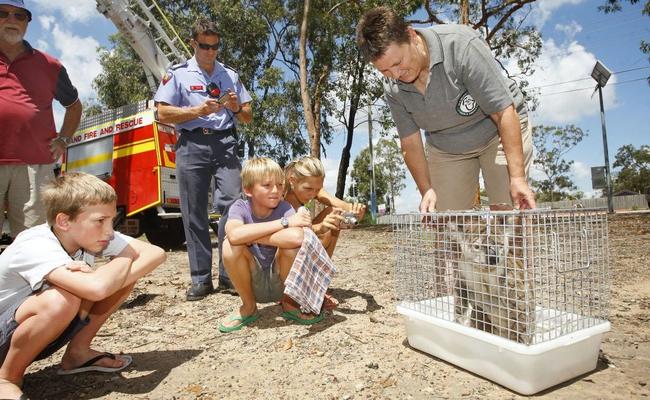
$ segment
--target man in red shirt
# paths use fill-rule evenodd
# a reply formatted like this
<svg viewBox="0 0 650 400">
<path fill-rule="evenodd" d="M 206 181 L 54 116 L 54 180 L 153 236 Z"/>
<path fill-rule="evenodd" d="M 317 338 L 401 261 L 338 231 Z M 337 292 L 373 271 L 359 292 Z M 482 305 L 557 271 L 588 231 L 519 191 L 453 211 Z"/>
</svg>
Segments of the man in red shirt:
<svg viewBox="0 0 650 400">
<path fill-rule="evenodd" d="M 40 195 L 40 187 L 53 178 L 54 163 L 64 152 L 69 138 L 75 133 L 83 110 L 76 88 L 72 85 L 65 69 L 57 59 L 43 52 L 33 49 L 29 43 L 23 39 L 32 16 L 22 0 L 0 0 L 0 140 L 2 144 L 0 148 L 0 231 L 4 222 L 4 212 L 6 206 L 12 237 L 29 227 L 46 222 Z M 51 103 L 55 99 L 66 108 L 64 120 L 60 132 L 56 132 Z"/>
</svg>

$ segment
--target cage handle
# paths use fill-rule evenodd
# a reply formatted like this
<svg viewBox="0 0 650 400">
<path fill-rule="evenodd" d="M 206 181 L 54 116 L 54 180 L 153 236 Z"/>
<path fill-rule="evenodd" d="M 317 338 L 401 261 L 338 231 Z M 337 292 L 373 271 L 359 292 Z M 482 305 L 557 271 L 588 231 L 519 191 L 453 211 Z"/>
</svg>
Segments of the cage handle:
<svg viewBox="0 0 650 400">
<path fill-rule="evenodd" d="M 585 270 L 589 268 L 591 264 L 591 253 L 589 247 L 588 233 L 586 228 L 584 226 L 580 232 L 580 238 L 577 251 L 569 253 L 569 262 L 562 262 L 561 257 L 560 241 L 557 232 L 553 231 L 551 233 L 551 246 L 554 251 L 553 259 L 557 273 L 564 273 L 581 270 Z"/>
</svg>

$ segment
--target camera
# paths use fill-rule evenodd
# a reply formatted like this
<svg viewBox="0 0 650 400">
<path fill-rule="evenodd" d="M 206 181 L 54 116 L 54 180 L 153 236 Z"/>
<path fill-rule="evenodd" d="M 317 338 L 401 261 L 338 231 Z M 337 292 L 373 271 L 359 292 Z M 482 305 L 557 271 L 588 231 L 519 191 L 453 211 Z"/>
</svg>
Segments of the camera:
<svg viewBox="0 0 650 400">
<path fill-rule="evenodd" d="M 353 212 L 348 211 L 341 214 L 343 216 L 343 220 L 342 223 L 348 225 L 355 225 L 358 223 L 357 214 Z"/>
<path fill-rule="evenodd" d="M 207 85 L 207 91 L 208 95 L 212 98 L 219 98 L 221 94 L 221 91 L 217 84 L 213 82 L 212 82 Z"/>
</svg>

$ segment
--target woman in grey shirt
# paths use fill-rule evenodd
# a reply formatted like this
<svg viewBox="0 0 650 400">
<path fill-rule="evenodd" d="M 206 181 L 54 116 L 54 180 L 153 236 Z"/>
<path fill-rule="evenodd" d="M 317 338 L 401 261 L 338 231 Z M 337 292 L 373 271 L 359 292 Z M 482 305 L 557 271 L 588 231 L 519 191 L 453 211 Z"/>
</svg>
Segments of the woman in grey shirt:
<svg viewBox="0 0 650 400">
<path fill-rule="evenodd" d="M 516 84 L 503 76 L 486 43 L 477 32 L 464 25 L 440 25 L 423 29 L 415 29 L 407 25 L 404 20 L 388 7 L 379 7 L 366 12 L 357 26 L 357 43 L 362 53 L 386 78 L 384 84 L 385 95 L 399 134 L 405 161 L 422 196 L 420 211 L 469 209 L 474 205 L 478 184 L 479 171 L 481 171 L 491 204 L 510 203 L 517 208 L 535 208 L 535 197 L 527 182 L 527 174 L 532 158 L 532 142 L 528 114 L 523 97 Z M 422 142 L 419 130 L 425 130 L 426 147 Z"/>
</svg>

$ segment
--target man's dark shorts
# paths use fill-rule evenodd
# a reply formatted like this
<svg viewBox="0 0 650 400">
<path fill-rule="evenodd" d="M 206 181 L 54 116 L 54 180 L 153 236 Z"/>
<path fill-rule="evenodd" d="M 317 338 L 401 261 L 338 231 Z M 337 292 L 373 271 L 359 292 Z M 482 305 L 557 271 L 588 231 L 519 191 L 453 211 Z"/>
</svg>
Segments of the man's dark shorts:
<svg viewBox="0 0 650 400">
<path fill-rule="evenodd" d="M 0 316 L 0 366 L 4 361 L 9 349 L 12 337 L 18 325 L 15 319 L 15 315 L 16 311 L 29 297 L 20 300 L 3 312 Z M 58 337 L 39 353 L 35 360 L 40 360 L 48 357 L 67 344 L 74 336 L 78 332 L 90 322 L 89 317 L 82 321 L 77 315 L 66 328 Z"/>
</svg>

